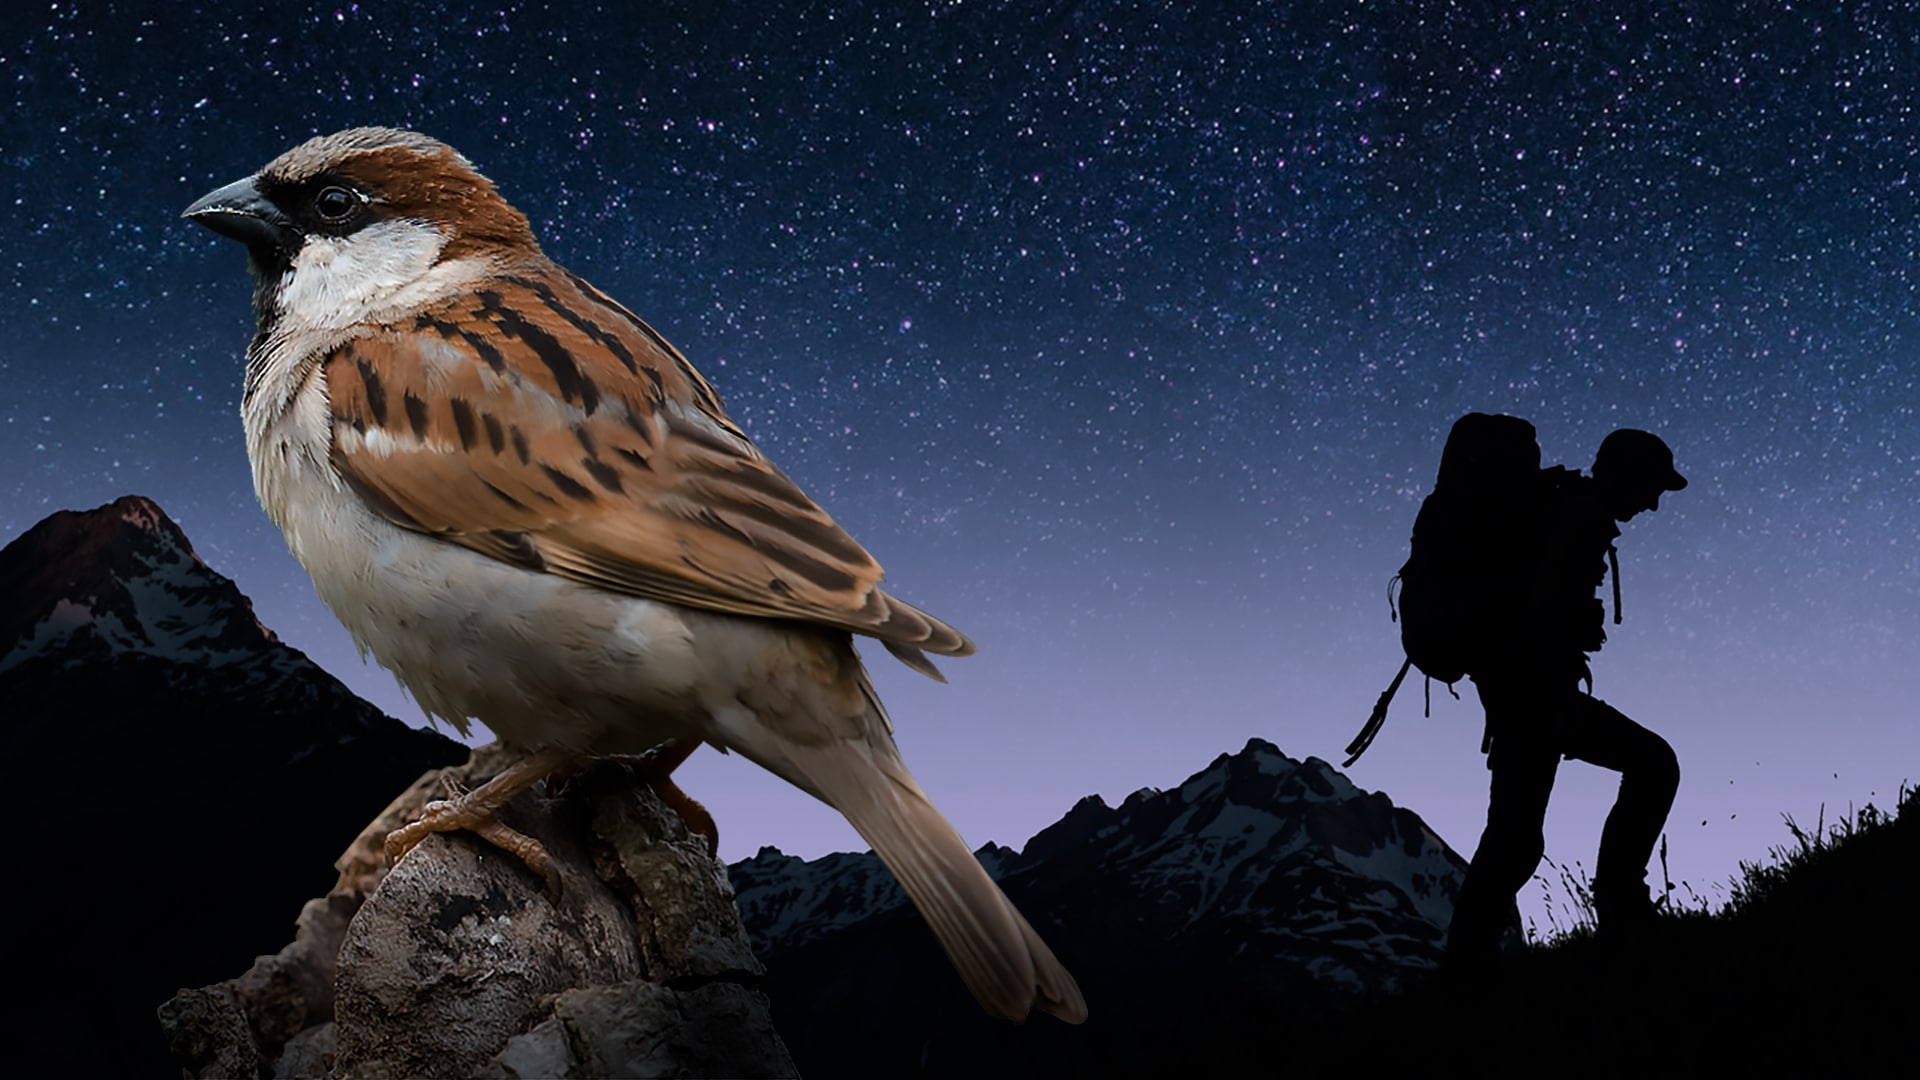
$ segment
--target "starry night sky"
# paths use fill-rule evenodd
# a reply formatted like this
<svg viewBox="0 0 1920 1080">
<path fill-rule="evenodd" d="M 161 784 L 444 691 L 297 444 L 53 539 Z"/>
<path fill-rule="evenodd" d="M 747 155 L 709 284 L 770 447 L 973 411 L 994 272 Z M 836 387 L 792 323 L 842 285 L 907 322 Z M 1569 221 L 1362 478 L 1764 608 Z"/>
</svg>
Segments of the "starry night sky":
<svg viewBox="0 0 1920 1080">
<path fill-rule="evenodd" d="M 939 687 L 868 649 L 908 762 L 969 841 L 1020 844 L 1083 795 L 1171 785 L 1252 736 L 1335 761 L 1401 659 L 1385 596 L 1449 423 L 1466 410 L 1515 412 L 1537 423 L 1547 460 L 1585 466 L 1606 431 L 1632 425 L 1663 434 L 1693 485 L 1624 530 L 1625 623 L 1596 662 L 1596 692 L 1675 743 L 1685 777 L 1669 830 L 1671 875 L 1703 892 L 1803 824 L 1920 780 L 1920 427 L 1916 424 L 1920 14 L 1901 6 L 1637 5 L 1625 16 L 1474 3 L 1245 5 L 866 3 L 776 4 L 329 6 L 267 13 L 202 5 L 12 4 L 0 19 L 0 326 L 0 535 L 134 491 L 155 497 L 279 633 L 396 716 L 424 722 L 383 671 L 363 665 L 253 499 L 236 405 L 251 316 L 241 249 L 177 217 L 189 202 L 314 134 L 365 123 L 415 127 L 462 150 L 530 217 L 548 252 L 642 314 L 707 373 L 753 438 L 887 566 L 892 591 L 958 625 L 981 646 Z M 1466 855 L 1485 815 L 1478 704 L 1435 689 L 1431 720 L 1412 681 L 1353 779 L 1415 809 Z M 680 776 L 718 815 L 727 859 L 769 844 L 808 856 L 862 845 L 839 817 L 747 763 L 703 752 Z M 1549 857 L 1589 868 L 1614 774 L 1566 764 L 1549 820 Z"/>
</svg>

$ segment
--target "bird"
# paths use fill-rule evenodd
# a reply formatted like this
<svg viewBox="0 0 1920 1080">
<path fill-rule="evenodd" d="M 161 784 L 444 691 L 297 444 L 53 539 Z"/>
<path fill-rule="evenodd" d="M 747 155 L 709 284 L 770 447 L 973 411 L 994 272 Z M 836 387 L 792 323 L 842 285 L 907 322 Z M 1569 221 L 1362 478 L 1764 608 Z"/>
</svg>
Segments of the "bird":
<svg viewBox="0 0 1920 1080">
<path fill-rule="evenodd" d="M 608 755 L 649 755 L 658 782 L 701 744 L 740 754 L 842 813 L 897 878 L 985 1012 L 1021 1023 L 1036 1009 L 1075 1024 L 1087 1016 L 1080 986 L 981 866 L 904 765 L 887 715 L 853 642 L 868 636 L 912 669 L 945 681 L 927 653 L 959 657 L 975 651 L 965 634 L 883 591 L 879 563 L 747 438 L 707 379 L 645 320 L 544 254 L 529 222 L 468 159 L 442 141 L 400 128 L 362 127 L 314 137 L 191 204 L 183 216 L 247 247 L 256 329 L 247 349 L 241 413 L 256 496 L 359 649 L 392 672 L 427 713 L 465 734 L 476 719 L 522 757 L 487 784 L 430 805 L 423 817 L 387 837 L 396 859 L 430 833 L 469 828 L 543 870 L 545 850 L 493 817 L 514 795 L 572 762 Z"/>
</svg>

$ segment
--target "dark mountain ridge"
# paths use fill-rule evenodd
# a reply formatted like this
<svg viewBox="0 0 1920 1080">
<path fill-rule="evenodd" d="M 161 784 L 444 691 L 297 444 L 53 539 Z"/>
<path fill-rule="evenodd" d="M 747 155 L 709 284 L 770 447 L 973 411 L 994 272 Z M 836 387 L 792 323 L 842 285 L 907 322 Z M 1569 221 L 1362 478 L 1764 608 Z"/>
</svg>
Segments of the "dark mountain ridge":
<svg viewBox="0 0 1920 1080">
<path fill-rule="evenodd" d="M 12 1064 L 66 1072 L 165 1075 L 177 1069 L 165 1053 L 153 1010 L 181 987 L 212 982 L 279 948 L 306 898 L 325 893 L 334 878 L 329 866 L 385 804 L 425 770 L 464 759 L 463 746 L 387 717 L 261 626 L 240 590 L 201 561 L 180 529 L 151 500 L 131 495 L 91 511 L 56 513 L 0 550 L 0 763 L 9 781 L 0 791 L 0 813 L 25 845 L 23 886 L 8 890 L 0 962 L 28 993 L 11 1018 L 34 1039 L 16 1044 Z"/>
<path fill-rule="evenodd" d="M 1384 874 L 1373 899 L 1297 885 L 1262 925 L 1233 924 L 1244 894 L 1229 884 L 1204 901 L 1227 917 L 1181 924 L 1197 895 L 1135 875 L 1138 891 L 1111 888 L 1116 868 L 1164 865 L 1152 832 L 1116 825 L 1134 807 L 1133 823 L 1162 822 L 1175 835 L 1180 796 L 1225 790 L 1269 769 L 1278 753 L 1258 740 L 1169 792 L 1140 792 L 1115 809 L 1090 799 L 1042 836 L 1083 838 L 1077 845 L 1031 843 L 1021 852 L 989 844 L 981 856 L 1082 981 L 1094 1016 L 1079 1030 L 1037 1020 L 1016 1029 L 984 1021 L 940 975 L 944 959 L 917 921 L 866 880 L 868 856 L 839 854 L 805 863 L 767 849 L 731 868 L 750 929 L 763 942 L 776 1018 L 804 1071 L 831 1076 L 1277 1076 L 1314 1068 L 1464 1077 L 1543 1071 L 1556 1075 L 1896 1075 L 1920 1055 L 1920 1029 L 1912 1020 L 1920 958 L 1920 789 L 1904 789 L 1895 813 L 1867 806 L 1832 828 L 1788 826 L 1797 841 L 1745 866 L 1725 907 L 1673 912 L 1640 939 L 1601 940 L 1584 924 L 1551 945 L 1510 949 L 1491 971 L 1447 973 L 1432 963 L 1439 940 L 1367 909 L 1404 913 L 1402 875 Z M 1344 799 L 1295 800 L 1310 811 L 1300 833 L 1326 844 L 1310 869 L 1250 856 L 1246 874 L 1306 884 L 1330 864 L 1413 855 L 1411 828 L 1389 843 L 1373 830 L 1343 830 L 1335 824 L 1383 823 L 1387 815 L 1338 813 Z M 1337 794 L 1345 780 L 1311 758 L 1276 788 Z M 1236 812 L 1200 798 L 1187 807 L 1199 832 Z M 859 919 L 824 900 L 879 897 Z M 1402 962 L 1366 968 L 1368 940 Z M 1048 881 L 1028 882 L 1022 874 L 1060 859 Z M 824 934 L 788 926 L 824 912 Z M 1201 842 L 1189 862 L 1217 861 Z M 1061 878 L 1084 883 L 1078 895 L 1056 887 Z M 1444 874 L 1431 902 L 1452 898 Z M 801 914 L 773 918 L 783 900 Z"/>
<path fill-rule="evenodd" d="M 1320 1015 L 1415 982 L 1435 968 L 1465 863 L 1412 812 L 1357 787 L 1319 758 L 1296 761 L 1256 738 L 1237 754 L 1222 755 L 1174 789 L 1137 791 L 1116 807 L 1090 795 L 1019 850 L 988 844 L 978 856 L 1083 985 L 1093 1016 L 1075 1029 L 1039 1019 L 1017 1028 L 991 1022 L 972 1006 L 923 925 L 873 855 L 836 854 L 808 862 L 768 849 L 729 868 L 742 916 L 769 971 L 767 985 L 781 1029 L 802 1068 L 820 1075 L 989 1074 L 1011 1070 L 1116 1072 L 1165 1055 L 1168 1047 L 1226 1037 L 1259 1009 Z"/>
<path fill-rule="evenodd" d="M 979 857 L 1083 983 L 1094 1015 L 1085 1026 L 994 1023 L 977 1010 L 895 883 L 869 854 L 799 860 L 768 849 L 729 868 L 742 915 L 769 970 L 764 985 L 796 1060 L 814 1075 L 1276 1075 L 1315 1067 L 1469 1075 L 1542 1068 L 1572 1076 L 1681 1071 L 1858 1074 L 1911 1061 L 1920 1048 L 1910 1017 L 1920 945 L 1920 802 L 1908 791 L 1898 815 L 1869 810 L 1750 871 L 1727 912 L 1666 919 L 1649 939 L 1618 945 L 1586 936 L 1508 955 L 1497 969 L 1473 980 L 1439 975 L 1437 961 L 1463 862 L 1410 811 L 1360 789 L 1322 760 L 1295 761 L 1258 738 L 1167 790 L 1139 790 L 1114 807 L 1091 795 L 1019 849 L 988 843 Z M 0 956 L 25 998 L 12 1009 L 16 1072 L 172 1075 L 153 1010 L 177 988 L 215 981 L 283 943 L 304 900 L 328 889 L 331 862 L 391 798 L 429 768 L 461 761 L 465 748 L 382 715 L 261 626 L 238 588 L 208 567 L 156 505 L 133 495 L 90 512 L 56 514 L 0 550 L 0 801 L 24 848 Z"/>
</svg>

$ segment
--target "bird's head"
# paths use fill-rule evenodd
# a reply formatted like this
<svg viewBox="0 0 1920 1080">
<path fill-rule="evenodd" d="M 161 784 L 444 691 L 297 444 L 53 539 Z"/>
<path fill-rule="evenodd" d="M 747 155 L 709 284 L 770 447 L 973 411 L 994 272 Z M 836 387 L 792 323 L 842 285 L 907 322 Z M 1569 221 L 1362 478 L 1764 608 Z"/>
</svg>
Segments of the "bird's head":
<svg viewBox="0 0 1920 1080">
<path fill-rule="evenodd" d="M 366 319 L 429 279 L 436 269 L 455 264 L 499 266 L 540 252 L 528 222 L 463 156 L 445 144 L 417 133 L 387 128 L 357 128 L 315 138 L 281 154 L 255 174 L 211 192 L 186 209 L 183 216 L 248 246 L 251 270 L 259 277 L 255 305 L 264 324 L 288 313 L 328 323 Z"/>
</svg>

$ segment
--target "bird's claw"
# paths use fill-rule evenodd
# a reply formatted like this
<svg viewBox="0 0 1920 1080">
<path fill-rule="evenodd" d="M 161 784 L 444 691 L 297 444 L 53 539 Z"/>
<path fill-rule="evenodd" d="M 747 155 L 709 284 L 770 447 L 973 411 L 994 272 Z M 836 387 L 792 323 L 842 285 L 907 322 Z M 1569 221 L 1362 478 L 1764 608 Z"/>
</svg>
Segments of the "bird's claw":
<svg viewBox="0 0 1920 1080">
<path fill-rule="evenodd" d="M 501 822 L 489 811 L 477 810 L 458 798 L 432 801 L 426 804 L 419 819 L 388 834 L 384 844 L 389 863 L 394 865 L 429 835 L 439 832 L 470 831 L 497 847 L 515 856 L 545 882 L 550 897 L 557 900 L 561 891 L 561 880 L 552 859 L 541 842 Z"/>
</svg>

